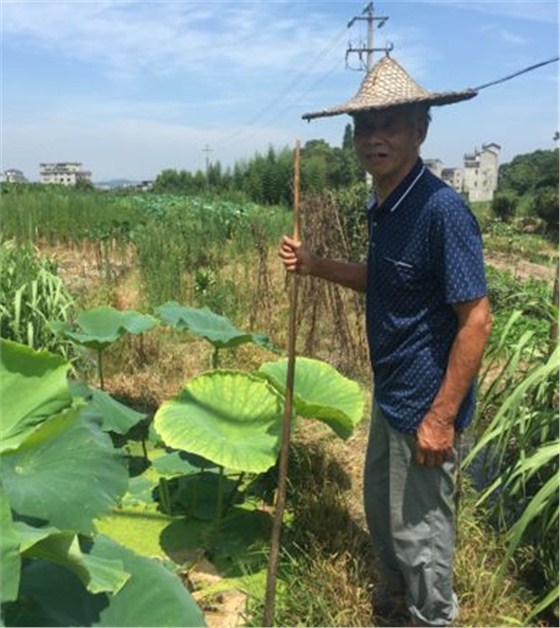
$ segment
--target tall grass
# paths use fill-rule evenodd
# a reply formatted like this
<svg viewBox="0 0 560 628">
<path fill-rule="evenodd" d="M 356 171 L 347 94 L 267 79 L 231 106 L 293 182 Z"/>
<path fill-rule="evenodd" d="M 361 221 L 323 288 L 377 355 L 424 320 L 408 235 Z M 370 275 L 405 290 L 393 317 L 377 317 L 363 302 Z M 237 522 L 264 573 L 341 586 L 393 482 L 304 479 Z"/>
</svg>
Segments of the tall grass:
<svg viewBox="0 0 560 628">
<path fill-rule="evenodd" d="M 560 349 L 550 350 L 548 335 L 552 322 L 557 319 L 558 312 L 551 302 L 551 294 L 533 283 L 523 286 L 518 283 L 516 298 L 518 305 L 524 302 L 524 310 L 510 310 L 507 318 L 501 317 L 487 354 L 485 368 L 481 376 L 478 416 L 474 426 L 479 435 L 478 441 L 465 460 L 463 465 L 468 466 L 481 457 L 488 483 L 478 499 L 478 504 L 486 504 L 492 519 L 503 534 L 507 545 L 498 573 L 501 578 L 512 558 L 521 556 L 521 550 L 528 550 L 533 557 L 529 570 L 531 579 L 538 582 L 542 592 L 539 602 L 527 620 L 551 606 L 558 605 L 558 570 L 559 552 L 558 499 L 560 487 L 559 468 L 558 380 L 560 365 Z"/>
<path fill-rule="evenodd" d="M 0 277 L 0 336 L 29 346 L 35 349 L 45 349 L 62 354 L 68 357 L 69 343 L 62 341 L 53 333 L 48 325 L 49 321 L 67 321 L 72 314 L 75 306 L 74 302 L 57 273 L 56 266 L 48 260 L 40 257 L 30 247 L 18 247 L 12 242 L 5 242 L 0 247 L 0 266 L 2 270 Z"/>
</svg>

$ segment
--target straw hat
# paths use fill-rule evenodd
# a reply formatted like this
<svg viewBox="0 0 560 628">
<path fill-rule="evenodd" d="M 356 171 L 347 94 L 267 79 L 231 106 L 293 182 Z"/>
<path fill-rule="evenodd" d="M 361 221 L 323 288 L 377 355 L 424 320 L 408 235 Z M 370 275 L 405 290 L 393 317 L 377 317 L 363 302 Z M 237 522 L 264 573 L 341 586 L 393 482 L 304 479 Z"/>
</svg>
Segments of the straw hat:
<svg viewBox="0 0 560 628">
<path fill-rule="evenodd" d="M 418 85 L 409 75 L 400 64 L 387 54 L 370 71 L 364 79 L 356 95 L 345 103 L 340 105 L 314 112 L 304 114 L 301 118 L 309 120 L 320 117 L 334 116 L 346 113 L 351 115 L 365 111 L 385 109 L 396 106 L 418 103 L 423 103 L 427 106 L 435 106 L 455 103 L 472 98 L 477 95 L 477 91 L 472 89 L 456 92 L 445 92 L 441 93 L 431 92 Z"/>
</svg>

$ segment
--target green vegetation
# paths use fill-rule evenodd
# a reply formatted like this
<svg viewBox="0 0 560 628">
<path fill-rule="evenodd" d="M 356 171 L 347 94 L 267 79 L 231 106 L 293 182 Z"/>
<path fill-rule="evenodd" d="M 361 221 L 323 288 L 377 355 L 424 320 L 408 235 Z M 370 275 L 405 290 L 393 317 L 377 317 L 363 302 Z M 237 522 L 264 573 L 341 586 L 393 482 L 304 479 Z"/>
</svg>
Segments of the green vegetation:
<svg viewBox="0 0 560 628">
<path fill-rule="evenodd" d="M 538 150 L 528 154 L 516 156 L 511 162 L 500 166 L 498 192 L 492 204 L 492 210 L 499 219 L 510 220 L 515 217 L 524 218 L 536 218 L 542 222 L 547 233 L 553 237 L 558 238 L 558 207 L 559 155 L 557 150 Z"/>
<path fill-rule="evenodd" d="M 284 277 L 275 258 L 280 234 L 290 231 L 291 213 L 282 207 L 257 205 L 246 198 L 288 205 L 292 154 L 286 150 L 237 165 L 237 182 L 225 196 L 227 173 L 210 168 L 211 189 L 223 195 L 186 196 L 189 176 L 174 188 L 175 173 L 161 179 L 170 193 L 119 193 L 30 186 L 2 186 L 2 337 L 71 357 L 75 375 L 98 382 L 85 358 L 74 360 L 74 339 L 103 351 L 103 391 L 82 381 L 66 386 L 67 361 L 42 353 L 53 369 L 60 405 L 38 418 L 32 413 L 4 439 L 13 449 L 2 453 L 2 547 L 8 595 L 2 609 L 5 625 L 129 625 L 121 613 L 133 606 L 159 625 L 174 620 L 150 614 L 164 607 L 185 599 L 182 578 L 206 613 L 219 606 L 223 592 L 240 588 L 250 597 L 243 623 L 260 625 L 276 469 L 277 419 L 284 395 L 285 363 L 276 356 L 286 339 Z M 551 341 L 551 327 L 559 314 L 552 304 L 552 271 L 559 255 L 544 236 L 545 217 L 527 209 L 551 181 L 538 179 L 551 166 L 545 154 L 541 164 L 522 175 L 533 183 L 521 190 L 514 174 L 505 178 L 516 205 L 500 214 L 487 203 L 473 207 L 481 224 L 489 261 L 509 270 L 487 269 L 494 328 L 480 378 L 479 411 L 473 431 L 478 441 L 465 463 L 470 470 L 483 466 L 484 486 L 468 487 L 461 511 L 456 571 L 462 625 L 539 625 L 557 621 L 558 577 L 558 354 Z M 356 495 L 368 426 L 361 423 L 360 391 L 342 373 L 370 385 L 361 298 L 308 278 L 301 281 L 298 341 L 299 369 L 294 402 L 296 416 L 320 420 L 295 422 L 288 499 L 280 564 L 277 623 L 285 625 L 372 625 L 371 591 L 379 580 Z M 304 236 L 320 254 L 363 261 L 366 248 L 364 185 L 337 165 L 338 156 L 322 141 L 309 142 L 302 165 Z M 98 457 L 109 471 L 119 464 L 102 509 L 75 514 L 81 471 L 49 502 L 30 483 L 30 499 L 17 484 L 24 451 L 40 458 L 47 483 L 63 481 L 50 473 L 47 454 L 77 462 L 70 448 L 88 437 L 95 444 L 83 456 L 83 468 L 96 478 Z M 108 603 L 98 624 L 83 616 L 56 589 L 59 582 L 86 609 L 93 594 Z M 137 334 L 107 312 L 154 315 L 162 323 Z M 199 567 L 209 561 L 221 579 L 212 586 L 197 580 Z M 1 357 L 24 364 L 25 347 L 8 344 Z M 83 310 L 93 310 L 102 328 L 82 327 Z M 19 572 L 22 596 L 38 601 L 34 607 L 15 597 Z M 56 548 L 57 566 L 44 559 L 47 549 Z M 16 388 L 13 408 L 29 396 Z M 217 445 L 221 433 L 228 433 L 226 452 Z M 144 575 L 145 556 L 158 574 Z M 4 416 L 24 417 L 4 405 Z M 57 336 L 47 321 L 61 321 Z M 107 578 L 100 578 L 99 564 L 108 568 Z M 208 184 L 199 173 L 197 185 Z M 139 588 L 127 588 L 133 578 Z"/>
<path fill-rule="evenodd" d="M 36 349 L 45 349 L 68 355 L 68 343 L 59 340 L 47 324 L 51 320 L 68 321 L 75 308 L 74 300 L 58 275 L 56 265 L 49 261 L 36 255 L 30 246 L 17 247 L 13 242 L 5 242 L 0 245 L 0 267 L 2 271 L 0 275 L 0 337 L 22 343 Z"/>
</svg>

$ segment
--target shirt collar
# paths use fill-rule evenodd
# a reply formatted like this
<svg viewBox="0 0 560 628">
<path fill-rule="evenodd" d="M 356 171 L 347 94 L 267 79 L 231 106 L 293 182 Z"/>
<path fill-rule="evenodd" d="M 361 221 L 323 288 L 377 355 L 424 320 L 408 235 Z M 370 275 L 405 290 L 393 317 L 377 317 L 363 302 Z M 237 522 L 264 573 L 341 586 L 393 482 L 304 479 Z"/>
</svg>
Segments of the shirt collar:
<svg viewBox="0 0 560 628">
<path fill-rule="evenodd" d="M 368 210 L 376 209 L 380 209 L 391 212 L 395 210 L 412 190 L 425 171 L 425 167 L 420 156 L 413 167 L 401 182 L 385 200 L 379 207 L 374 191 L 367 202 L 367 206 Z"/>
</svg>

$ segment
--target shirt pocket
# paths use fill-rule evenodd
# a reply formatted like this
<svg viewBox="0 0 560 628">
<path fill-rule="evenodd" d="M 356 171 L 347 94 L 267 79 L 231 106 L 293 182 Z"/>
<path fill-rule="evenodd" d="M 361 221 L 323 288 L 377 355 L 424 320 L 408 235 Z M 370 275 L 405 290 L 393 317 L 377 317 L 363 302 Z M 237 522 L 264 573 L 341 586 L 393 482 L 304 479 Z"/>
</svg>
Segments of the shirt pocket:
<svg viewBox="0 0 560 628">
<path fill-rule="evenodd" d="M 417 265 L 413 264 L 405 259 L 396 256 L 392 257 L 386 256 L 382 256 L 378 267 L 382 274 L 385 281 L 392 286 L 403 289 L 416 291 L 423 289 L 423 277 Z"/>
</svg>

